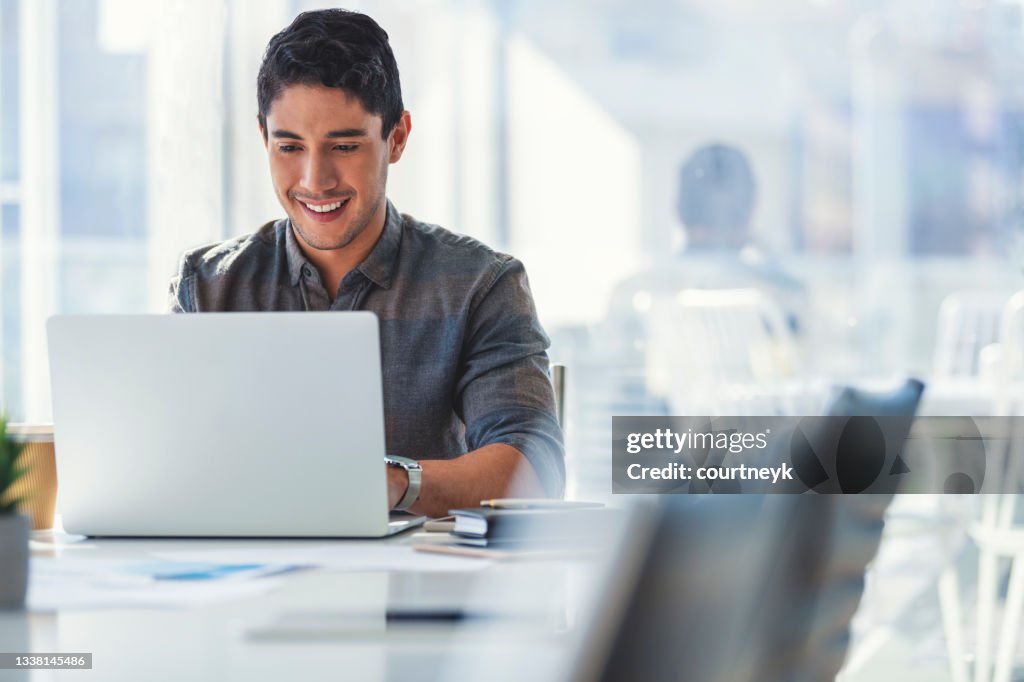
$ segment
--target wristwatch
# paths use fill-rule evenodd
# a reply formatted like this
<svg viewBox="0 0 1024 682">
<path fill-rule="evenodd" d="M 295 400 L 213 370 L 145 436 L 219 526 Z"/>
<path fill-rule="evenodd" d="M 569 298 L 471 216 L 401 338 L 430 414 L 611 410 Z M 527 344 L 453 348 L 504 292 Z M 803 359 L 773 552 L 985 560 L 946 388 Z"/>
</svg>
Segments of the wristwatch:
<svg viewBox="0 0 1024 682">
<path fill-rule="evenodd" d="M 415 460 L 407 457 L 393 456 L 385 456 L 385 463 L 389 466 L 398 467 L 403 469 L 407 472 L 408 478 L 408 486 L 402 498 L 394 508 L 394 510 L 403 511 L 412 506 L 417 500 L 420 494 L 422 478 L 422 466 Z"/>
</svg>

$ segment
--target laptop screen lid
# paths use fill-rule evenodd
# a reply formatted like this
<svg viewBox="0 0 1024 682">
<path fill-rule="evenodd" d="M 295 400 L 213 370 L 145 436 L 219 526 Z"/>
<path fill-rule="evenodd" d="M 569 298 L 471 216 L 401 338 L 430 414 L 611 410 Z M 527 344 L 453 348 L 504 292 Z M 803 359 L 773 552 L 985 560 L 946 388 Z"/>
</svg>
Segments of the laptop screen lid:
<svg viewBox="0 0 1024 682">
<path fill-rule="evenodd" d="M 47 321 L 59 487 L 65 531 L 92 535 L 183 536 L 381 536 L 388 533 L 383 406 L 377 317 L 369 312 L 211 313 L 196 315 L 116 315 L 56 316 Z"/>
</svg>

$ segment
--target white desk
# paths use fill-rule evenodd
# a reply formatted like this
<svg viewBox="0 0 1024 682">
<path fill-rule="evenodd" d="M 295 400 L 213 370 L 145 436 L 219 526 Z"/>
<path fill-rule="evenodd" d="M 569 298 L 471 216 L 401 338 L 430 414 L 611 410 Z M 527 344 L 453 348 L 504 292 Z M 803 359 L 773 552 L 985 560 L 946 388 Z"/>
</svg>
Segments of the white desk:
<svg viewBox="0 0 1024 682">
<path fill-rule="evenodd" d="M 93 670 L 0 671 L 0 680 L 125 680 L 380 680 L 469 679 L 476 661 L 501 661 L 514 679 L 549 680 L 566 654 L 580 586 L 593 567 L 584 561 L 492 563 L 479 570 L 452 572 L 394 571 L 347 571 L 338 566 L 308 569 L 273 578 L 274 587 L 259 594 L 185 608 L 62 608 L 50 613 L 31 612 L 0 613 L 0 652 L 93 653 Z M 350 541 L 76 539 L 70 535 L 35 534 L 32 557 L 51 557 L 70 562 L 72 557 L 119 560 L 146 560 L 166 553 L 205 550 L 281 550 L 339 546 Z M 456 623 L 444 621 L 388 622 L 385 613 L 410 610 L 460 611 L 493 616 L 482 621 Z M 376 542 L 404 544 L 441 539 L 417 533 Z M 297 630 L 279 625 L 296 621 L 304 625 Z"/>
</svg>

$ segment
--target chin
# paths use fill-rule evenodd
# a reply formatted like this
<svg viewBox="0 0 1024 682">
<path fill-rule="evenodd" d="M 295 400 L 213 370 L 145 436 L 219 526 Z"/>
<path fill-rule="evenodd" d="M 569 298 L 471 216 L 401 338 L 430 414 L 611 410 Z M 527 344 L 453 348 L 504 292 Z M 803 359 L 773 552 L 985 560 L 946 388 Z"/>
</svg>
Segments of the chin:
<svg viewBox="0 0 1024 682">
<path fill-rule="evenodd" d="M 313 227 L 296 222 L 294 223 L 298 226 L 299 238 L 306 244 L 312 248 L 323 251 L 336 250 L 348 246 L 358 235 L 360 231 L 354 231 L 341 229 L 329 231 L 324 230 L 322 226 Z"/>
</svg>

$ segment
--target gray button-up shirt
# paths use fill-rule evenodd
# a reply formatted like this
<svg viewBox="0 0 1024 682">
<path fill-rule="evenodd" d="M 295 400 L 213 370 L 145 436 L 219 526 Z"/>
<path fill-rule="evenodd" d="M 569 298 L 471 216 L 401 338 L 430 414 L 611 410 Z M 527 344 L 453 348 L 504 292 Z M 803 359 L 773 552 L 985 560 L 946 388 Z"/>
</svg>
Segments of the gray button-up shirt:
<svg viewBox="0 0 1024 682">
<path fill-rule="evenodd" d="M 449 459 L 489 444 L 506 443 L 526 455 L 550 495 L 562 493 L 565 475 L 562 433 L 556 418 L 546 350 L 550 342 L 539 322 L 523 265 L 511 256 L 495 252 L 478 241 L 400 214 L 388 201 L 386 222 L 381 238 L 364 261 L 345 276 L 333 301 L 323 286 L 316 268 L 304 257 L 287 218 L 269 223 L 252 234 L 192 250 L 183 255 L 177 276 L 171 281 L 169 307 L 172 312 L 371 310 L 379 317 L 387 452 L 422 459 Z"/>
</svg>

